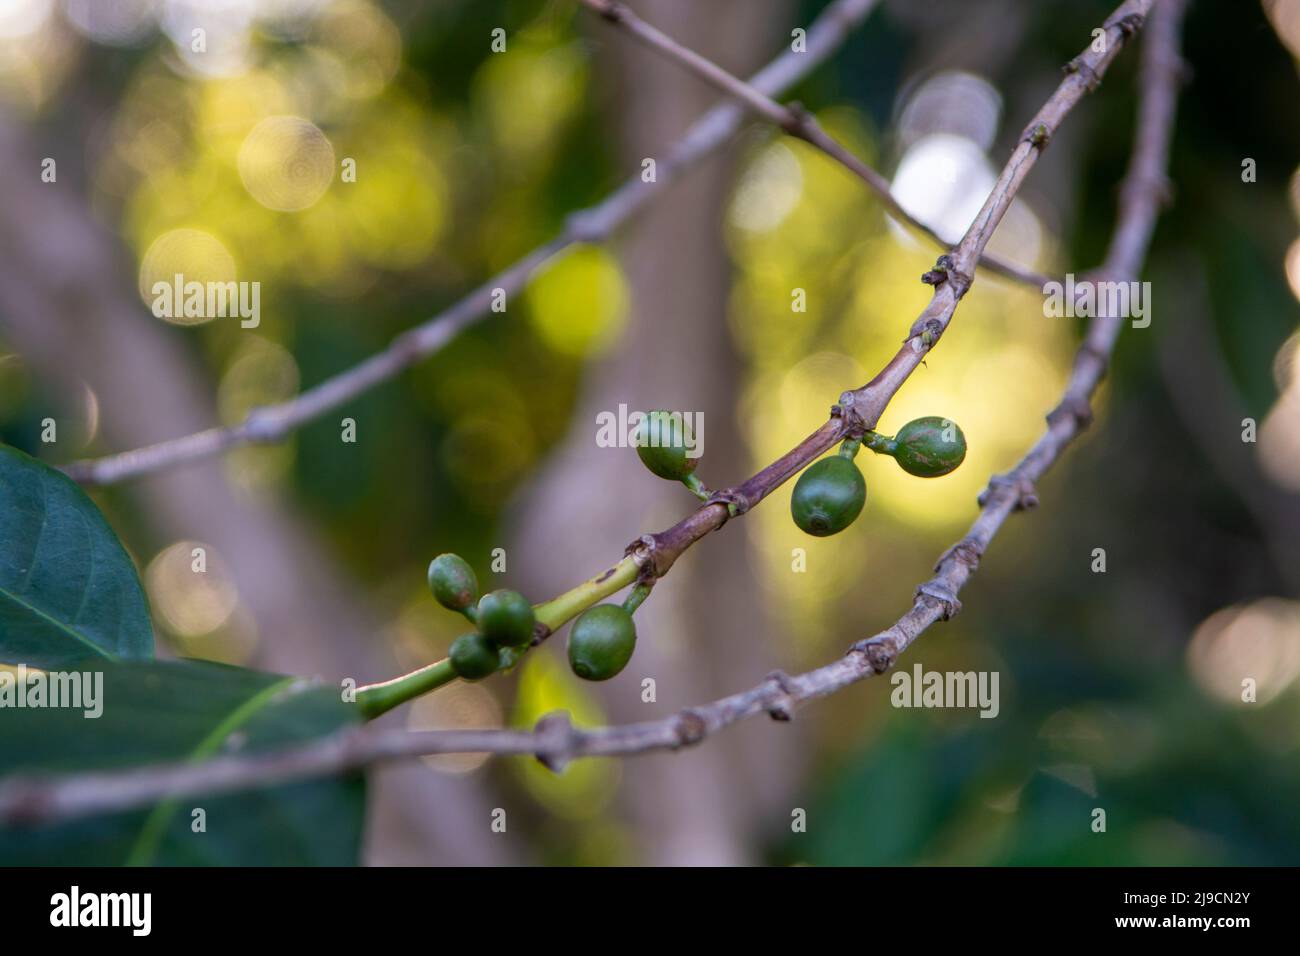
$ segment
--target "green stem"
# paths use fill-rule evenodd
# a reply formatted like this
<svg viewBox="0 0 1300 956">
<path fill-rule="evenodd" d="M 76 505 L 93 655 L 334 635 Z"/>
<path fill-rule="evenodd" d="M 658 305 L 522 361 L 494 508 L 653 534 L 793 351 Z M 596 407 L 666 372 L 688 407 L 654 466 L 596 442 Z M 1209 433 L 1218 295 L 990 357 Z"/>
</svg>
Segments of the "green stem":
<svg viewBox="0 0 1300 956">
<path fill-rule="evenodd" d="M 698 499 L 706 501 L 711 497 L 711 493 L 699 478 L 693 474 L 689 474 L 680 480 Z"/>
<path fill-rule="evenodd" d="M 639 568 L 632 556 L 627 556 L 607 571 L 548 601 L 535 607 L 536 618 L 550 630 L 554 631 L 586 609 L 635 581 L 639 573 Z"/>
<path fill-rule="evenodd" d="M 862 444 L 862 439 L 845 438 L 841 444 L 839 451 L 840 455 L 851 460 L 855 458 Z"/>
<path fill-rule="evenodd" d="M 634 586 L 623 603 L 623 607 L 629 614 L 633 614 L 645 600 L 649 595 L 653 585 L 653 581 L 644 581 Z"/>
<path fill-rule="evenodd" d="M 436 689 L 454 680 L 456 676 L 449 659 L 444 659 L 388 681 L 362 686 L 356 691 L 356 701 L 366 719 L 372 719 L 407 701 Z"/>
<path fill-rule="evenodd" d="M 897 442 L 892 438 L 873 431 L 867 431 L 863 437 L 863 442 L 869 449 L 878 454 L 883 454 L 891 456 L 895 455 L 897 450 Z"/>
</svg>

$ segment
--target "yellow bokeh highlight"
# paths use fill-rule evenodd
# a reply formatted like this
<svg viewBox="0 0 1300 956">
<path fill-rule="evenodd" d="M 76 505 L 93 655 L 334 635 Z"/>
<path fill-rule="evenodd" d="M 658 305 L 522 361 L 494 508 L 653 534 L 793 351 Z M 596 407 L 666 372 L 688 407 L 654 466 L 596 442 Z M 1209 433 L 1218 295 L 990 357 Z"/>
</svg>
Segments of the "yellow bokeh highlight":
<svg viewBox="0 0 1300 956">
<path fill-rule="evenodd" d="M 261 121 L 249 132 L 238 153 L 238 167 L 241 179 L 251 195 L 262 205 L 277 211 L 298 211 L 314 205 L 328 189 L 334 174 L 335 153 L 332 144 L 318 127 L 300 116 L 271 116 Z"/>
<path fill-rule="evenodd" d="M 220 381 L 217 401 L 220 418 L 224 424 L 231 425 L 241 421 L 254 408 L 283 401 L 298 393 L 300 379 L 298 365 L 292 354 L 284 347 L 262 336 L 248 335 L 241 337 L 239 346 Z"/>
<path fill-rule="evenodd" d="M 258 335 L 244 333 L 220 380 L 217 395 L 218 415 L 223 424 L 232 425 L 242 421 L 255 408 L 288 400 L 298 393 L 300 384 L 299 368 L 293 354 L 277 343 Z M 224 471 L 234 486 L 247 492 L 274 486 L 288 477 L 296 454 L 294 439 L 285 442 L 266 445 L 253 445 L 232 449 L 223 462 Z"/>
<path fill-rule="evenodd" d="M 575 44 L 558 45 L 553 37 L 540 35 L 533 30 L 510 36 L 506 50 L 487 57 L 475 76 L 471 93 L 475 115 L 482 117 L 494 147 L 509 159 L 503 172 L 516 178 L 546 165 L 558 147 L 562 135 L 580 107 L 586 83 L 586 61 Z"/>
<path fill-rule="evenodd" d="M 580 245 L 558 254 L 538 269 L 530 279 L 525 293 L 531 321 L 540 338 L 556 352 L 578 358 L 601 352 L 616 340 L 624 325 L 628 306 L 628 292 L 625 279 L 615 258 L 603 248 L 589 245 Z"/>
<path fill-rule="evenodd" d="M 169 315 L 159 316 L 166 321 L 181 325 L 199 324 L 211 320 L 214 315 L 186 316 L 181 302 L 172 301 L 174 297 L 155 284 L 160 283 L 174 289 L 176 276 L 180 274 L 183 283 L 223 283 L 235 281 L 237 276 L 235 260 L 223 242 L 211 233 L 196 228 L 180 228 L 165 232 L 151 243 L 142 260 L 139 272 L 139 289 L 143 301 L 152 309 L 157 298 L 164 295 L 172 304 Z"/>
<path fill-rule="evenodd" d="M 316 52 L 337 66 L 338 94 L 349 99 L 359 100 L 374 97 L 384 90 L 396 74 L 401 62 L 401 34 L 395 23 L 372 3 L 346 1 L 333 3 L 317 23 L 312 34 Z"/>
<path fill-rule="evenodd" d="M 213 631 L 225 624 L 235 609 L 238 598 L 235 586 L 227 568 L 213 549 L 208 545 L 193 541 L 180 541 L 161 551 L 146 568 L 145 579 L 149 592 L 151 606 L 173 633 L 183 636 L 197 636 Z"/>
<path fill-rule="evenodd" d="M 199 541 L 181 540 L 160 551 L 146 567 L 143 576 L 153 613 L 174 640 L 180 653 L 188 656 L 234 664 L 245 664 L 253 656 L 258 640 L 258 632 L 251 614 L 241 602 L 231 569 L 211 545 Z"/>
<path fill-rule="evenodd" d="M 452 118 L 434 113 L 419 86 L 392 82 L 400 67 L 400 38 L 393 23 L 374 4 L 351 2 L 330 5 L 300 45 L 281 49 L 238 74 L 188 82 L 155 66 L 147 66 L 129 88 L 112 131 L 113 147 L 96 185 L 110 195 L 122 196 L 125 229 L 140 252 L 161 233 L 186 226 L 217 234 L 269 299 L 278 280 L 309 287 L 317 294 L 356 297 L 387 272 L 426 265 L 445 233 L 451 216 L 451 181 L 466 158 L 463 139 Z"/>
<path fill-rule="evenodd" d="M 191 88 L 185 94 L 192 102 L 194 124 L 206 148 L 229 160 L 235 159 L 252 130 L 264 121 L 274 118 L 283 119 L 301 107 L 284 80 L 268 69 L 258 69 L 232 77 L 209 81 Z"/>
</svg>

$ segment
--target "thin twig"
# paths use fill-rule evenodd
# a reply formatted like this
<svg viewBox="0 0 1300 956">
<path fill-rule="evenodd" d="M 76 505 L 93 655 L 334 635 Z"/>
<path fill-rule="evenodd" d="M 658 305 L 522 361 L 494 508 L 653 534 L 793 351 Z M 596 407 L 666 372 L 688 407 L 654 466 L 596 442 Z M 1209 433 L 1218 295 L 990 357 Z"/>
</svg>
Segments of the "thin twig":
<svg viewBox="0 0 1300 956">
<path fill-rule="evenodd" d="M 251 755 L 226 756 L 203 762 L 47 777 L 12 777 L 0 784 L 0 824 L 21 825 L 48 823 L 146 806 L 161 798 L 221 793 L 358 769 L 381 761 L 430 754 L 473 752 L 534 755 L 555 770 L 574 757 L 627 755 L 691 745 L 736 722 L 761 713 L 788 721 L 799 703 L 828 694 L 887 669 L 927 627 L 959 611 L 957 596 L 1009 514 L 1034 503 L 1033 485 L 1088 422 L 1087 404 L 1103 375 L 1123 320 L 1117 315 L 1095 317 L 1077 353 L 1070 380 L 1043 436 L 1011 472 L 993 478 L 969 533 L 938 560 L 935 575 L 919 587 L 912 607 L 888 629 L 857 643 L 840 660 L 800 675 L 773 674 L 758 686 L 660 720 L 592 729 L 574 728 L 563 713 L 545 716 L 533 731 L 489 730 L 406 731 L 353 729 L 294 748 Z M 1122 191 L 1116 228 L 1101 273 L 1115 280 L 1139 276 L 1158 213 L 1167 193 L 1164 187 L 1178 87 L 1182 74 L 1177 38 L 1186 0 L 1159 0 L 1145 45 L 1136 140 Z"/>
<path fill-rule="evenodd" d="M 573 244 L 605 241 L 660 190 L 723 145 L 741 127 L 745 112 L 740 103 L 726 102 L 703 115 L 657 162 L 655 182 L 646 182 L 637 174 L 598 204 L 570 215 L 560 235 L 530 252 L 437 315 L 396 337 L 384 350 L 284 402 L 254 409 L 238 424 L 206 430 L 121 453 L 69 463 L 62 468 L 73 479 L 85 485 L 105 485 L 210 457 L 245 444 L 279 442 L 298 428 L 339 407 L 435 353 L 464 330 L 488 316 L 498 288 L 511 297 L 523 290 L 531 274 L 550 258 Z M 835 0 L 808 29 L 804 53 L 787 50 L 752 77 L 749 87 L 762 94 L 777 94 L 797 83 L 835 52 L 880 0 Z"/>
<path fill-rule="evenodd" d="M 582 0 L 586 5 L 606 20 L 624 29 L 635 38 L 696 74 L 700 78 L 738 100 L 751 110 L 788 133 L 808 143 L 842 165 L 862 181 L 877 195 L 891 215 L 942 248 L 949 245 L 938 233 L 904 209 L 893 196 L 889 181 L 822 128 L 811 113 L 795 105 L 784 105 L 643 20 L 625 4 L 614 0 Z M 1040 290 L 1053 280 L 1043 274 L 985 253 L 978 260 L 978 264 L 997 274 Z"/>
<path fill-rule="evenodd" d="M 688 547 L 726 522 L 731 515 L 745 512 L 841 439 L 858 436 L 875 427 L 891 399 L 938 341 L 950 323 L 958 303 L 971 286 L 975 264 L 1053 132 L 1079 101 L 1097 85 L 1126 40 L 1142 23 L 1154 0 L 1125 0 L 1104 24 L 1105 42 L 1100 53 L 1095 42 L 1071 62 L 1068 74 L 1032 120 L 975 219 L 953 252 L 940 258 L 934 269 L 922 278 L 936 287 L 930 302 L 914 322 L 897 353 L 873 379 L 859 389 L 843 392 L 828 421 L 791 451 L 738 486 L 716 493 L 713 499 L 664 532 L 643 536 L 628 549 L 649 576 L 661 577 Z"/>
</svg>

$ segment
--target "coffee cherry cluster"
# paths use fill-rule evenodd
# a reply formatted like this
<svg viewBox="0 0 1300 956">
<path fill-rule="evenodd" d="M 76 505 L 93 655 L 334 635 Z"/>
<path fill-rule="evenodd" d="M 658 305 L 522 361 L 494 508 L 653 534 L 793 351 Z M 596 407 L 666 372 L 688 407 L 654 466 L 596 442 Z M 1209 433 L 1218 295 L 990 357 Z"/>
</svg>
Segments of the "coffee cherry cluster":
<svg viewBox="0 0 1300 956">
<path fill-rule="evenodd" d="M 853 460 L 863 443 L 875 453 L 891 456 L 907 473 L 920 477 L 933 478 L 948 474 L 960 465 L 966 454 L 966 440 L 961 430 L 953 421 L 930 415 L 909 422 L 892 438 L 869 430 L 861 440 L 847 439 L 842 443 L 838 453 L 820 460 L 807 467 L 797 480 L 791 499 L 792 518 L 800 529 L 811 535 L 822 537 L 841 532 L 856 520 L 863 509 L 866 495 L 865 481 Z"/>
<path fill-rule="evenodd" d="M 475 631 L 461 635 L 451 645 L 448 657 L 456 676 L 469 681 L 480 680 L 514 663 L 532 639 L 536 623 L 535 609 L 520 592 L 505 589 L 495 590 L 479 597 L 478 581 L 468 563 L 456 554 L 441 554 L 430 563 L 428 574 L 429 589 L 440 604 L 465 616 L 476 626 Z M 636 630 L 631 615 L 649 592 L 649 584 L 638 584 L 622 605 L 606 604 L 590 607 L 577 617 L 570 633 L 567 652 L 573 673 L 586 680 L 601 681 L 615 677 L 627 664 L 635 650 Z"/>
<path fill-rule="evenodd" d="M 477 579 L 468 563 L 458 555 L 448 553 L 437 556 L 428 567 L 428 582 L 432 594 L 441 605 L 462 614 L 476 626 L 476 631 L 459 636 L 450 646 L 449 659 L 456 674 L 467 681 L 480 680 L 497 671 L 531 641 L 535 625 L 535 614 L 532 606 L 520 592 L 505 589 L 495 590 L 480 597 Z"/>
</svg>

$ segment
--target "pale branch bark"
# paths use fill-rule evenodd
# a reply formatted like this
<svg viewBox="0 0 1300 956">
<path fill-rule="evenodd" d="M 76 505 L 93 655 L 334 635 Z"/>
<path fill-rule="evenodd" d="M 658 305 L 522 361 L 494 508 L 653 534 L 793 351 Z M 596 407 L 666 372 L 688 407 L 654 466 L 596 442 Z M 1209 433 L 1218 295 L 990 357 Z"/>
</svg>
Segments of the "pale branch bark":
<svg viewBox="0 0 1300 956">
<path fill-rule="evenodd" d="M 606 241 L 620 225 L 645 206 L 656 193 L 726 143 L 741 126 L 746 112 L 740 103 L 726 102 L 705 113 L 657 162 L 654 182 L 634 176 L 598 204 L 570 214 L 559 236 L 534 249 L 440 313 L 396 337 L 384 350 L 282 403 L 256 408 L 237 424 L 213 428 L 112 455 L 70 462 L 62 469 L 75 480 L 85 485 L 106 485 L 219 454 L 244 444 L 280 442 L 296 429 L 341 406 L 440 350 L 461 332 L 488 316 L 497 289 L 511 296 L 523 290 L 531 274 L 548 259 L 572 245 Z M 804 53 L 787 50 L 752 77 L 748 87 L 762 95 L 778 94 L 802 80 L 841 46 L 850 32 L 862 22 L 880 0 L 834 0 L 808 28 Z"/>
<path fill-rule="evenodd" d="M 58 777 L 16 776 L 0 783 L 0 824 L 41 824 L 146 806 L 161 798 L 225 792 L 358 769 L 382 761 L 422 755 L 459 752 L 533 755 L 555 770 L 574 757 L 628 755 L 692 745 L 738 721 L 763 713 L 788 721 L 798 705 L 888 670 L 925 629 L 961 609 L 957 596 L 1010 513 L 1035 505 L 1034 485 L 1090 420 L 1089 402 L 1106 369 L 1124 319 L 1103 314 L 1093 319 L 1078 351 L 1062 400 L 1048 416 L 1048 430 L 1011 471 L 991 479 L 969 533 L 939 558 L 934 576 L 919 586 L 912 607 L 888 629 L 854 644 L 843 658 L 800 675 L 773 674 L 757 686 L 663 719 L 594 729 L 574 728 L 563 713 L 546 715 L 533 730 L 378 731 L 354 729 L 290 749 L 249 755 L 224 756 L 200 763 L 149 766 L 122 771 L 71 774 Z M 1139 276 L 1160 207 L 1167 200 L 1166 175 L 1178 87 L 1184 72 L 1178 49 L 1179 28 L 1187 0 L 1158 0 L 1145 45 L 1135 146 L 1121 192 L 1118 220 L 1100 274 L 1117 282 Z"/>
<path fill-rule="evenodd" d="M 785 105 L 644 21 L 625 4 L 616 0 L 582 0 L 590 9 L 664 56 L 680 64 L 700 78 L 738 100 L 751 110 L 791 135 L 806 142 L 846 168 L 874 192 L 891 215 L 941 248 L 948 244 L 937 232 L 904 209 L 893 196 L 889 181 L 826 131 L 809 112 L 797 105 Z M 1043 274 L 989 254 L 982 254 L 977 265 L 1006 278 L 1040 289 L 1053 280 Z"/>
</svg>

